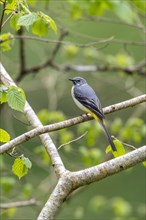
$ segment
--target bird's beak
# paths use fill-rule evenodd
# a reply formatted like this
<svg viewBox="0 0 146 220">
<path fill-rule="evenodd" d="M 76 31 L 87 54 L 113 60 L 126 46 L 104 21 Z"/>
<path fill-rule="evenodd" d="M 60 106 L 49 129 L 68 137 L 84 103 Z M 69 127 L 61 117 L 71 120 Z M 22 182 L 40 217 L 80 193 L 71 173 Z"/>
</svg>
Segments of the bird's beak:
<svg viewBox="0 0 146 220">
<path fill-rule="evenodd" d="M 72 81 L 73 83 L 74 80 L 70 78 L 68 80 Z"/>
</svg>

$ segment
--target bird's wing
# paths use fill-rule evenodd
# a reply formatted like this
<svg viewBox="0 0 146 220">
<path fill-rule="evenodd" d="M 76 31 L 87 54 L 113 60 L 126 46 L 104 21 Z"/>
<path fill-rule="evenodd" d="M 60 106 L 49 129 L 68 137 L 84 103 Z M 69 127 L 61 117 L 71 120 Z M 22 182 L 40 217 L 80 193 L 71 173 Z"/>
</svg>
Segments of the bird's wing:
<svg viewBox="0 0 146 220">
<path fill-rule="evenodd" d="M 79 96 L 78 98 L 76 97 L 80 103 L 96 115 L 101 119 L 105 118 L 104 114 L 102 110 L 103 109 L 99 109 L 96 102 L 92 99 L 89 99 L 85 97 L 81 97 Z"/>
<path fill-rule="evenodd" d="M 101 119 L 105 118 L 101 105 L 101 104 L 93 89 L 89 86 L 89 85 L 85 84 L 79 87 L 75 87 L 74 90 L 74 94 L 76 99 L 84 106 L 96 115 Z"/>
</svg>

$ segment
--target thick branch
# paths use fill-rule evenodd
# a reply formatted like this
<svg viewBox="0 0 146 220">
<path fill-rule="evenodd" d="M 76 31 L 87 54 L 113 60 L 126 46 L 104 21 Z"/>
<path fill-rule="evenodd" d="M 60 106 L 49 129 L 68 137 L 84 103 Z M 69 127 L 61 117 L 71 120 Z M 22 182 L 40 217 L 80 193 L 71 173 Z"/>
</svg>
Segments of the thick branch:
<svg viewBox="0 0 146 220">
<path fill-rule="evenodd" d="M 53 165 L 55 169 L 56 174 L 59 176 L 64 172 L 65 168 L 62 161 L 54 144 L 52 140 L 48 134 L 42 134 L 40 137 L 42 144 L 45 146 L 46 150 L 50 157 Z M 27 101 L 24 108 L 24 113 L 26 116 L 31 125 L 36 128 L 41 126 L 42 128 L 42 125 L 37 116 Z M 3 83 L 7 86 L 14 85 L 16 85 L 12 79 L 6 71 L 1 63 L 0 64 L 0 78 Z"/>
<path fill-rule="evenodd" d="M 93 119 L 91 115 L 89 114 L 84 114 L 84 115 L 60 122 L 44 126 L 42 126 L 42 125 L 23 134 L 12 140 L 8 143 L 4 144 L 0 147 L 0 153 L 3 153 L 12 148 L 17 146 L 22 143 L 34 137 L 47 132 L 50 132 L 62 129 L 73 126 L 80 123 Z M 146 102 L 146 96 L 145 94 L 126 101 L 120 103 L 114 104 L 103 109 L 105 114 L 107 114 L 123 109 L 130 107 L 132 107 L 143 102 Z"/>
<path fill-rule="evenodd" d="M 120 172 L 136 165 L 137 164 L 146 160 L 146 146 L 145 146 L 126 154 L 122 156 L 103 163 L 93 167 L 79 171 L 75 172 L 71 172 L 67 171 L 63 174 L 58 183 L 47 202 L 46 203 L 39 216 L 38 215 L 38 220 L 52 220 L 57 213 L 63 203 L 68 197 L 71 192 L 80 187 L 94 182 L 102 180 L 102 179 L 115 174 L 116 173 Z"/>
</svg>

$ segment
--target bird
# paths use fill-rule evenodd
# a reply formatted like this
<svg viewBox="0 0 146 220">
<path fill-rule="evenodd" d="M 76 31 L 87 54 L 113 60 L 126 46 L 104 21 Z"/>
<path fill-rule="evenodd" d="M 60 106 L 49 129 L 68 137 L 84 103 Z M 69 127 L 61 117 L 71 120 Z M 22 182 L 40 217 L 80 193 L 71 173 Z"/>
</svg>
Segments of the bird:
<svg viewBox="0 0 146 220">
<path fill-rule="evenodd" d="M 84 78 L 78 76 L 68 80 L 72 81 L 73 85 L 71 90 L 71 94 L 74 101 L 77 106 L 83 111 L 87 113 L 90 113 L 95 120 L 99 122 L 99 123 L 103 129 L 105 134 L 106 135 L 109 142 L 113 151 L 117 151 L 117 150 L 109 132 L 106 127 L 104 123 L 105 116 L 99 99 L 96 94 L 94 90 L 90 86 Z"/>
</svg>

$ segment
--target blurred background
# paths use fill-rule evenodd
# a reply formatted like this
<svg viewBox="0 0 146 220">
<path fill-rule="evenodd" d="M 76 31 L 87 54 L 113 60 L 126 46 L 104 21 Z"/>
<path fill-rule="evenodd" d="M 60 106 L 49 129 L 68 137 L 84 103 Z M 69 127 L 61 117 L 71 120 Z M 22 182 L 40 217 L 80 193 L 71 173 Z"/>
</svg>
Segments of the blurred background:
<svg viewBox="0 0 146 220">
<path fill-rule="evenodd" d="M 32 34 L 31 27 L 27 30 L 23 27 L 17 31 L 13 29 L 11 24 L 7 22 L 2 29 L 2 33 L 12 32 L 15 40 L 10 50 L 1 52 L 1 62 L 14 80 L 25 92 L 27 100 L 44 125 L 61 121 L 83 114 L 75 105 L 71 96 L 71 82 L 67 80 L 76 76 L 84 77 L 94 89 L 104 107 L 127 100 L 145 93 L 146 77 L 144 62 L 145 58 L 145 14 L 146 4 L 143 0 L 89 1 L 54 0 L 36 1 L 27 1 L 31 11 L 41 11 L 50 16 L 55 22 L 58 29 L 56 33 L 49 29 L 47 35 L 39 37 Z M 144 165 L 140 164 L 135 167 L 75 191 L 64 204 L 56 219 L 90 219 L 139 220 L 144 220 L 146 216 L 145 170 Z M 18 155 L 23 154 L 31 160 L 32 166 L 27 175 L 20 180 L 12 173 L 12 167 L 15 158 L 11 157 L 7 154 L 1 155 L 1 182 L 1 199 L 2 203 L 26 200 L 34 197 L 39 205 L 17 208 L 1 209 L 1 219 L 36 219 L 41 209 L 47 200 L 53 189 L 57 180 L 47 154 L 39 139 L 34 138 L 15 149 Z M 58 151 L 67 169 L 74 171 L 94 166 L 113 157 L 105 152 L 108 142 L 103 132 L 98 124 L 94 120 L 69 128 L 50 133 L 51 137 L 57 148 L 64 144 Z M 144 145 L 146 128 L 145 121 L 145 104 L 141 104 L 134 107 L 115 112 L 106 116 L 106 124 L 111 134 L 121 141 L 137 148 Z M 9 133 L 12 139 L 32 128 L 23 114 L 9 108 L 7 104 L 1 104 L 0 126 Z M 79 137 L 85 134 L 81 139 L 72 143 L 67 143 Z M 125 146 L 126 152 L 131 151 L 130 147 Z M 24 55 L 23 62 L 25 68 L 22 67 L 22 54 Z M 44 64 L 50 59 L 52 63 Z M 88 67 L 90 71 L 83 71 Z M 38 70 L 33 71 L 34 66 Z"/>
</svg>

